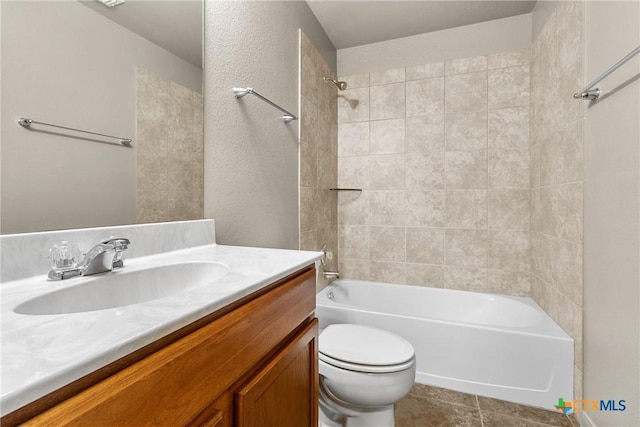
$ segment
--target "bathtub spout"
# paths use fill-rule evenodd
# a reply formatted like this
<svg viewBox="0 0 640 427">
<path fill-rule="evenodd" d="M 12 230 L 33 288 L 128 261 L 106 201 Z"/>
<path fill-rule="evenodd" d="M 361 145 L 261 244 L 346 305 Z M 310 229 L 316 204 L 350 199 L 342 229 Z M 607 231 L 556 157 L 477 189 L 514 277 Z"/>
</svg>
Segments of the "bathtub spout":
<svg viewBox="0 0 640 427">
<path fill-rule="evenodd" d="M 323 274 L 325 278 L 330 278 L 332 277 L 338 279 L 340 278 L 340 276 L 339 272 L 335 271 L 324 271 Z"/>
</svg>

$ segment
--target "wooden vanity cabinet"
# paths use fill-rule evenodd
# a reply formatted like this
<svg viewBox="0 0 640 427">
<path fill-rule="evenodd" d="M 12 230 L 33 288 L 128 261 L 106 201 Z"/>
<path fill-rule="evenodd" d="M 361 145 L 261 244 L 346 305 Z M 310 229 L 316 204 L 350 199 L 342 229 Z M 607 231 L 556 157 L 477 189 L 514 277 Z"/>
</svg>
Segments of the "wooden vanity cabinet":
<svg viewBox="0 0 640 427">
<path fill-rule="evenodd" d="M 261 427 L 292 427 L 317 426 L 318 408 L 317 320 L 313 318 L 315 307 L 315 270 L 311 267 L 289 277 L 244 300 L 231 310 L 202 320 L 197 329 L 189 328 L 188 332 L 165 346 L 31 418 L 18 421 L 31 426 L 58 426 L 67 425 L 90 426 L 129 426 L 152 425 L 156 426 Z M 3 422 L 12 419 L 4 417 Z"/>
</svg>

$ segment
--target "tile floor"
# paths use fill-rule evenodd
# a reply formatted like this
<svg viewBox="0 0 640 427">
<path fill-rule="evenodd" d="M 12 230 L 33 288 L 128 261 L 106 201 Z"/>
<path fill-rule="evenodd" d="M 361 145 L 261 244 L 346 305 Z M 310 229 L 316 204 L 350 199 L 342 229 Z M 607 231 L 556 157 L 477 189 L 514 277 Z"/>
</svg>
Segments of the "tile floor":
<svg viewBox="0 0 640 427">
<path fill-rule="evenodd" d="M 579 427 L 578 423 L 573 417 L 554 412 L 490 398 L 457 392 L 449 390 L 416 383 L 408 395 L 397 403 L 395 407 L 395 413 L 396 427 L 550 427 Z"/>
</svg>

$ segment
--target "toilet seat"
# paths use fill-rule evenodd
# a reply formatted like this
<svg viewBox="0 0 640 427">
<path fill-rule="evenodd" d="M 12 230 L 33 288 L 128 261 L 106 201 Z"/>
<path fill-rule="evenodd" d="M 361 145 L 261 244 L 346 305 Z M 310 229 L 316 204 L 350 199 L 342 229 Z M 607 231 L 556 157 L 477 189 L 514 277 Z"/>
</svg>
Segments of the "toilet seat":
<svg viewBox="0 0 640 427">
<path fill-rule="evenodd" d="M 386 373 L 402 371 L 411 367 L 414 363 L 414 348 L 409 342 L 398 336 L 389 332 L 379 329 L 361 325 L 349 324 L 333 324 L 324 329 L 320 335 L 319 344 L 319 359 L 324 362 L 337 367 L 354 371 L 366 373 Z"/>
<path fill-rule="evenodd" d="M 392 373 L 402 371 L 411 368 L 414 364 L 414 360 L 413 358 L 404 363 L 396 365 L 376 366 L 351 363 L 332 358 L 320 352 L 319 353 L 319 359 L 320 361 L 339 368 L 361 373 Z"/>
</svg>

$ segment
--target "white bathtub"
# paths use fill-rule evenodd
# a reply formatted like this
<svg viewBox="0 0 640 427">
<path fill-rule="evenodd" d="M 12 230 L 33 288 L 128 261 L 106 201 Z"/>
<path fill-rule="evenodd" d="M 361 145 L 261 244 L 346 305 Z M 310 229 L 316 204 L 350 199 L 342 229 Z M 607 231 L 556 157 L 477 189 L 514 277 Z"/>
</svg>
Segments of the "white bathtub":
<svg viewBox="0 0 640 427">
<path fill-rule="evenodd" d="M 367 325 L 391 331 L 411 342 L 415 348 L 417 364 L 416 382 L 553 410 L 560 397 L 567 401 L 573 401 L 573 340 L 529 298 L 503 296 L 470 292 L 342 279 L 334 282 L 318 294 L 316 312 L 321 328 L 334 323 L 350 323 Z"/>
</svg>

